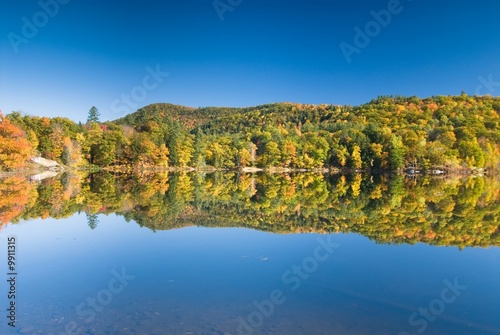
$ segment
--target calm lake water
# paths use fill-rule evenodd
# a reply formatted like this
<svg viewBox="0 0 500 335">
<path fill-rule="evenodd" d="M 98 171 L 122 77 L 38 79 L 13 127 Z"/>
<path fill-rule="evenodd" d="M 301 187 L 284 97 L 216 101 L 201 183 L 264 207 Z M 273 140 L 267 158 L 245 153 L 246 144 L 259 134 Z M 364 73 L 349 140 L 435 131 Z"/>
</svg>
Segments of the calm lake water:
<svg viewBox="0 0 500 335">
<path fill-rule="evenodd" d="M 7 326 L 8 288 L 2 285 L 0 302 L 3 313 L 0 334 L 226 334 L 500 334 L 500 248 L 499 233 L 500 205 L 498 181 L 486 178 L 439 179 L 369 176 L 263 176 L 215 175 L 126 176 L 97 175 L 83 177 L 67 176 L 37 184 L 18 179 L 0 181 L 4 187 L 0 206 L 4 219 L 9 218 L 0 232 L 1 275 L 6 279 L 7 238 L 16 237 L 17 296 L 16 328 Z"/>
</svg>

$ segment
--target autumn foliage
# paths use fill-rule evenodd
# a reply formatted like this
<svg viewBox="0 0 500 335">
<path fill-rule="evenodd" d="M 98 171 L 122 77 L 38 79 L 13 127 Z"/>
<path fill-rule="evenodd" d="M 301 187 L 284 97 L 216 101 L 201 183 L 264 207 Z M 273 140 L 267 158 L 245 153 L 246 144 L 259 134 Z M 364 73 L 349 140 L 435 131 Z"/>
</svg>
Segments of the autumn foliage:
<svg viewBox="0 0 500 335">
<path fill-rule="evenodd" d="M 0 169 L 13 169 L 18 164 L 22 164 L 29 147 L 24 138 L 44 157 L 74 168 L 91 165 L 116 170 L 127 170 L 169 167 L 204 169 L 230 169 L 250 167 L 304 169 L 397 170 L 416 167 L 423 171 L 462 171 L 484 169 L 489 171 L 500 170 L 500 97 L 462 95 L 458 96 L 439 96 L 422 99 L 417 97 L 383 96 L 359 106 L 309 105 L 290 103 L 277 103 L 245 108 L 202 107 L 196 109 L 168 104 L 152 104 L 117 120 L 100 123 L 95 116 L 85 124 L 78 124 L 67 118 L 34 117 L 13 112 L 1 124 L 3 132 Z"/>
<path fill-rule="evenodd" d="M 26 206 L 30 201 L 35 200 L 33 197 L 33 190 L 29 182 L 26 178 L 15 176 L 0 180 L 0 227 L 8 223 L 18 217 L 22 213 Z"/>
<path fill-rule="evenodd" d="M 104 172 L 88 175 L 62 174 L 61 178 L 44 180 L 39 184 L 17 177 L 0 180 L 0 223 L 41 218 L 61 219 L 83 212 L 87 213 L 90 228 L 96 228 L 96 214 L 116 214 L 153 230 L 163 230 L 194 225 L 206 227 L 243 227 L 278 233 L 358 233 L 380 243 L 423 243 L 435 245 L 466 247 L 479 247 L 500 246 L 500 181 L 496 176 L 484 177 L 475 176 L 442 178 L 425 176 L 416 178 L 406 178 L 400 175 L 327 175 L 311 173 L 254 175 L 231 172 L 206 174 L 196 173 L 154 173 L 124 174 Z"/>
<path fill-rule="evenodd" d="M 12 123 L 7 119 L 3 117 L 2 113 L 0 111 L 0 170 L 14 170 L 23 167 L 29 159 L 32 148 L 30 142 L 26 139 L 24 131 Z"/>
</svg>

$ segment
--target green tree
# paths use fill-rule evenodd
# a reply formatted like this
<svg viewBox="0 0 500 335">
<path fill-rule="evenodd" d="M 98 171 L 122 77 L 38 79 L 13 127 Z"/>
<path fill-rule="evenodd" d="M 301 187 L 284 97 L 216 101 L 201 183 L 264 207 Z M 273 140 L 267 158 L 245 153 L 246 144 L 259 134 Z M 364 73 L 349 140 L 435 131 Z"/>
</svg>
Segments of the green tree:
<svg viewBox="0 0 500 335">
<path fill-rule="evenodd" d="M 484 167 L 485 161 L 484 154 L 476 138 L 470 141 L 459 141 L 458 148 L 461 156 L 464 160 L 468 167 L 480 167 L 478 168 Z"/>
<path fill-rule="evenodd" d="M 205 141 L 205 137 L 202 130 L 199 127 L 198 129 L 195 136 L 194 144 L 192 162 L 193 160 L 193 166 L 198 168 L 202 168 L 206 166 L 206 161 L 205 157 L 206 153 L 206 148 L 207 146 Z"/>
<path fill-rule="evenodd" d="M 98 215 L 96 214 L 88 214 L 86 215 L 87 219 L 87 223 L 88 225 L 92 230 L 96 228 L 99 223 Z"/>
<path fill-rule="evenodd" d="M 273 141 L 270 141 L 266 143 L 264 147 L 264 151 L 261 157 L 261 163 L 263 167 L 269 167 L 277 165 L 280 162 L 281 158 L 281 153 L 279 149 L 279 147 L 277 143 Z"/>
<path fill-rule="evenodd" d="M 100 119 L 100 114 L 98 110 L 94 105 L 89 111 L 87 121 L 88 123 L 93 122 L 98 123 L 100 122 L 99 117 Z"/>
<path fill-rule="evenodd" d="M 391 168 L 397 170 L 397 169 L 401 169 L 404 165 L 404 160 L 406 151 L 402 141 L 401 137 L 394 135 L 392 135 L 391 140 L 391 145 L 389 155 L 389 159 L 391 166 Z"/>
</svg>

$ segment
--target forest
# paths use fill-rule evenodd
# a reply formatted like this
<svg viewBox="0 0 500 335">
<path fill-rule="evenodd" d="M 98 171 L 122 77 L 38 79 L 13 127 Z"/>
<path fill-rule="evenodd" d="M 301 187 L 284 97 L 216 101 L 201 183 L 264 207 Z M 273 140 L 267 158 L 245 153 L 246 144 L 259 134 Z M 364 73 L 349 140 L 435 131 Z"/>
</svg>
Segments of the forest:
<svg viewBox="0 0 500 335">
<path fill-rule="evenodd" d="M 293 169 L 337 169 L 391 171 L 401 170 L 410 166 L 425 170 L 439 169 L 448 170 L 470 170 L 475 169 L 500 170 L 500 98 L 488 96 L 470 96 L 464 93 L 458 96 L 439 96 L 422 99 L 417 97 L 383 96 L 359 106 L 311 105 L 292 103 L 278 103 L 245 108 L 231 108 L 209 107 L 193 108 L 168 104 L 153 104 L 114 121 L 101 122 L 98 109 L 93 107 L 89 110 L 87 123 L 77 123 L 65 117 L 36 117 L 14 112 L 4 116 L 0 113 L 0 172 L 22 169 L 29 161 L 30 157 L 39 156 L 56 161 L 70 169 L 102 169 L 113 171 L 160 169 L 236 170 L 247 167 Z"/>
<path fill-rule="evenodd" d="M 500 246 L 500 179 L 493 177 L 463 176 L 449 177 L 420 176 L 416 178 L 395 174 L 323 174 L 319 173 L 251 174 L 218 171 L 211 173 L 129 173 L 102 172 L 90 174 L 64 172 L 60 178 L 47 179 L 39 183 L 20 176 L 11 176 L 0 182 L 0 225 L 15 224 L 24 220 L 52 218 L 61 219 L 80 213 L 84 217 L 77 222 L 83 225 L 86 218 L 89 229 L 99 229 L 99 215 L 116 214 L 154 231 L 166 230 L 193 225 L 207 227 L 242 227 L 276 233 L 352 233 L 361 234 L 379 243 L 411 244 L 422 243 L 463 248 Z"/>
</svg>

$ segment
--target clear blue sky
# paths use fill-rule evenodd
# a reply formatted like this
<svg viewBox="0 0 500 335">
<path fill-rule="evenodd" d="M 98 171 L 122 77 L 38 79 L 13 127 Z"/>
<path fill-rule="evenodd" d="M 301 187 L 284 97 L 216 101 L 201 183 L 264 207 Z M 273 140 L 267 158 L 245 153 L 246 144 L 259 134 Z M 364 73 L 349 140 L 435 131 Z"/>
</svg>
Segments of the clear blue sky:
<svg viewBox="0 0 500 335">
<path fill-rule="evenodd" d="M 66 116 L 77 121 L 85 121 L 89 108 L 94 104 L 100 111 L 103 119 L 114 119 L 145 105 L 156 102 L 168 102 L 190 106 L 251 106 L 265 103 L 286 101 L 307 103 L 360 104 L 380 95 L 417 95 L 422 97 L 443 94 L 474 93 L 481 83 L 479 78 L 491 76 L 496 82 L 500 82 L 500 0 L 471 0 L 402 0 L 396 14 L 391 14 L 391 22 L 377 32 L 374 25 L 370 42 L 352 55 L 348 63 L 339 45 L 344 42 L 354 46 L 355 27 L 365 30 L 365 25 L 374 19 L 370 12 L 388 9 L 388 0 L 301 0 L 220 0 L 220 3 L 233 4 L 232 11 L 218 13 L 212 0 L 153 0 L 131 1 L 64 0 L 53 17 L 44 14 L 38 1 L 0 0 L 0 108 L 5 113 L 15 110 L 31 115 Z M 145 90 L 143 80 L 156 66 L 170 74 L 157 85 L 148 77 Z M 24 28 L 23 17 L 39 26 L 37 34 Z M 482 89 L 480 93 L 498 95 L 500 87 L 493 90 Z M 126 104 L 121 97 L 133 93 L 135 97 Z M 57 0 L 41 0 L 49 3 Z"/>
</svg>

